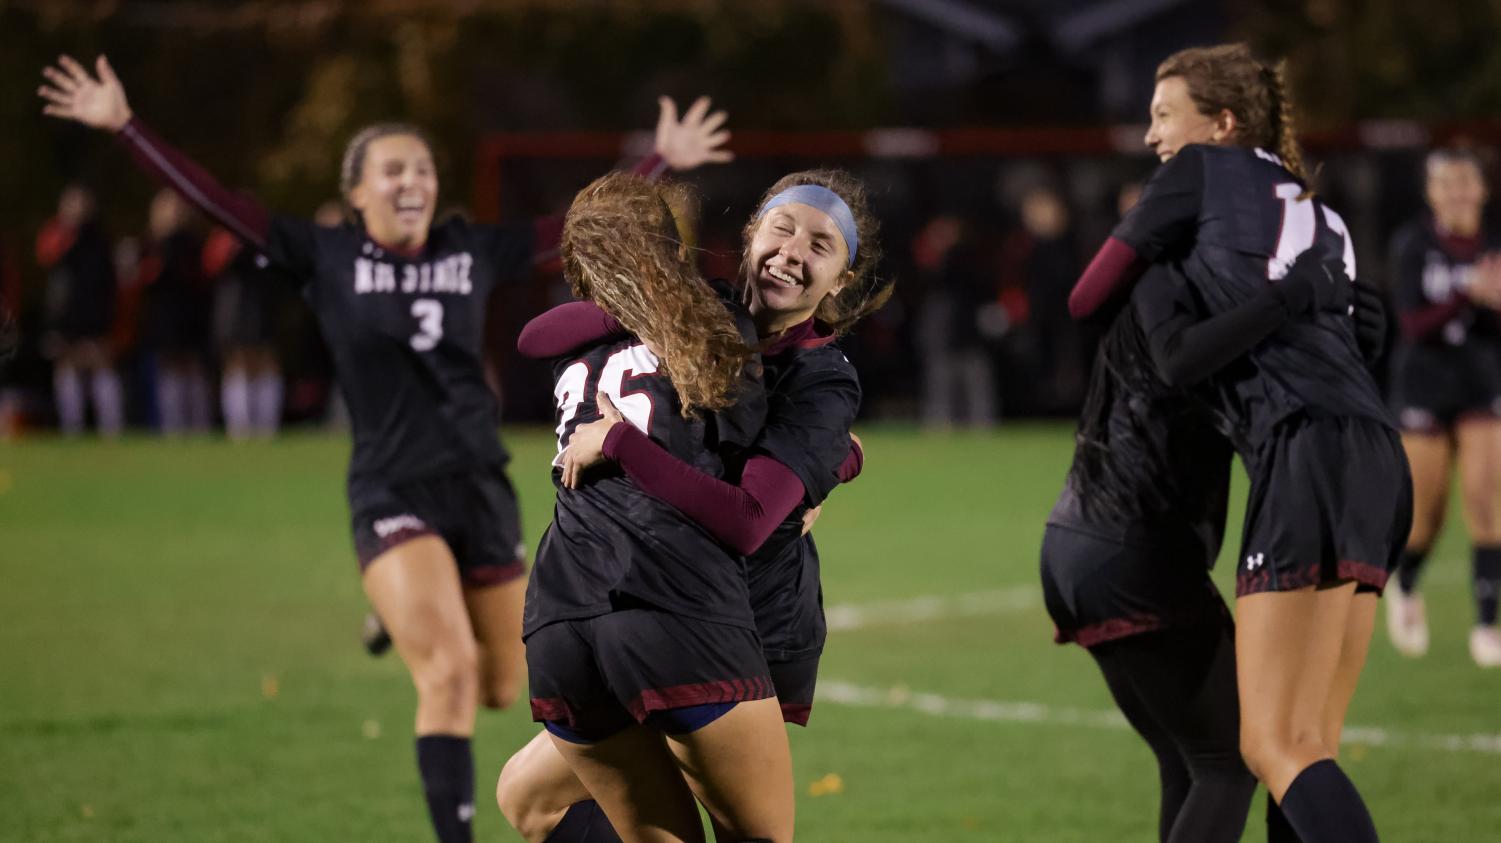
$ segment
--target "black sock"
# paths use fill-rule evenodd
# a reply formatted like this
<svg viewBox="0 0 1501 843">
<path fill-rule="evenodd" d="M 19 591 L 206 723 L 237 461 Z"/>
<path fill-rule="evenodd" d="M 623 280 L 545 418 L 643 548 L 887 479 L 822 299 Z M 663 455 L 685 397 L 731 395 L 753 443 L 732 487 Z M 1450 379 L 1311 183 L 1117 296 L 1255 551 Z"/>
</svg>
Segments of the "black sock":
<svg viewBox="0 0 1501 843">
<path fill-rule="evenodd" d="M 433 826 L 440 843 L 470 843 L 472 836 L 471 824 L 474 813 L 474 768 L 470 738 L 446 735 L 418 736 L 416 742 L 418 766 Z"/>
<path fill-rule="evenodd" d="M 1266 843 L 1301 843 L 1300 839 L 1283 812 L 1269 792 L 1266 796 Z"/>
<path fill-rule="evenodd" d="M 1422 548 L 1408 548 L 1403 551 L 1399 560 L 1397 572 L 1398 583 L 1402 592 L 1410 595 L 1415 589 L 1419 576 L 1428 556 L 1429 548 Z"/>
<path fill-rule="evenodd" d="M 1477 608 L 1477 620 L 1480 625 L 1495 626 L 1498 618 L 1498 598 L 1501 598 L 1501 546 L 1476 546 L 1473 550 L 1473 591 Z"/>
<path fill-rule="evenodd" d="M 1303 843 L 1378 843 L 1379 839 L 1371 816 L 1356 787 L 1333 760 L 1326 759 L 1314 763 L 1300 772 L 1284 794 L 1280 803 L 1281 809 Z"/>
<path fill-rule="evenodd" d="M 571 805 L 562 819 L 545 840 L 545 843 L 621 843 L 621 839 L 615 831 L 602 810 L 594 800 L 586 800 Z"/>
</svg>

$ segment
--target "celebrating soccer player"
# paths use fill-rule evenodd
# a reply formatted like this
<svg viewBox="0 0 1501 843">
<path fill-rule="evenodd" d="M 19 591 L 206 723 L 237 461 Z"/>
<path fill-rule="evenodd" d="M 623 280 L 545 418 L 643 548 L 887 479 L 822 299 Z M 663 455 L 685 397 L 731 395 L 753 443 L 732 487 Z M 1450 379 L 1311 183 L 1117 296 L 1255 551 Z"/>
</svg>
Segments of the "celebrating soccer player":
<svg viewBox="0 0 1501 843">
<path fill-rule="evenodd" d="M 523 648 L 520 635 L 525 573 L 518 509 L 505 469 L 508 456 L 495 434 L 499 410 L 482 374 L 482 336 L 486 299 L 501 280 L 523 277 L 557 239 L 556 220 L 500 227 L 477 225 L 455 218 L 433 223 L 439 187 L 430 144 L 420 128 L 400 123 L 376 124 L 356 134 L 345 151 L 339 181 L 351 220 L 334 228 L 269 213 L 252 199 L 231 193 L 133 116 L 122 85 L 103 56 L 96 61 L 94 76 L 68 56 L 44 70 L 45 113 L 115 133 L 140 164 L 281 268 L 302 280 L 334 357 L 338 381 L 350 411 L 354 441 L 347 483 L 352 526 L 366 593 L 389 631 L 417 689 L 417 761 L 435 831 L 443 843 L 472 839 L 473 765 L 470 743 L 478 704 L 502 708 L 518 697 L 523 681 Z M 664 112 L 656 142 L 668 165 L 683 168 L 728 156 L 717 148 L 726 138 L 704 100 L 679 123 Z"/>
</svg>

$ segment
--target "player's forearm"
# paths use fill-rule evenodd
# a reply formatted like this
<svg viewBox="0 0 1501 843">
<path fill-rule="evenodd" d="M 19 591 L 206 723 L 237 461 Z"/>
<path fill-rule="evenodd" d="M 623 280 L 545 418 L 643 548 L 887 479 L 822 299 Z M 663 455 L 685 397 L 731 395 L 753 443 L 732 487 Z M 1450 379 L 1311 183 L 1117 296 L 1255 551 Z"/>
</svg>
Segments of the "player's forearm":
<svg viewBox="0 0 1501 843">
<path fill-rule="evenodd" d="M 1082 320 L 1091 316 L 1118 294 L 1125 292 L 1145 268 L 1146 264 L 1129 244 L 1115 237 L 1110 237 L 1104 243 L 1081 275 L 1070 294 L 1068 305 L 1071 316 L 1076 320 Z"/>
<path fill-rule="evenodd" d="M 258 249 L 264 250 L 269 239 L 270 217 L 267 211 L 255 201 L 227 190 L 215 178 L 185 155 L 158 137 L 138 117 L 132 117 L 116 134 L 140 167 L 175 190 L 186 200 L 240 238 Z"/>
<path fill-rule="evenodd" d="M 1284 286 L 1271 285 L 1255 298 L 1227 312 L 1192 324 L 1165 325 L 1148 338 L 1154 362 L 1164 380 L 1170 385 L 1188 385 L 1208 377 L 1244 354 L 1289 321 L 1295 308 L 1289 305 Z"/>
<path fill-rule="evenodd" d="M 618 463 L 643 491 L 675 507 L 737 553 L 748 554 L 758 549 L 804 497 L 803 484 L 790 469 L 770 457 L 756 456 L 747 462 L 738 487 L 712 477 L 677 459 L 628 423 L 618 423 L 606 435 L 603 449 L 606 457 Z"/>
<path fill-rule="evenodd" d="M 529 321 L 518 336 L 517 347 L 520 353 L 528 358 L 545 359 L 560 356 L 595 343 L 612 336 L 626 334 L 622 325 L 592 301 L 569 302 L 552 308 Z"/>
</svg>

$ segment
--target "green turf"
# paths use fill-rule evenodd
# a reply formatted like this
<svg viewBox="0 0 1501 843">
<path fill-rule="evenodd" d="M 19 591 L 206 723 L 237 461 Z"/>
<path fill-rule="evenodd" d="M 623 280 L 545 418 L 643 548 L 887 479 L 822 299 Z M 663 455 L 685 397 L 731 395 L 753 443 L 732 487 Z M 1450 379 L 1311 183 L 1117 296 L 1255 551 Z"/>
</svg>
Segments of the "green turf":
<svg viewBox="0 0 1501 843">
<path fill-rule="evenodd" d="M 425 840 L 428 836 L 409 737 L 414 695 L 398 661 L 366 657 L 355 639 L 364 608 L 347 535 L 342 473 L 347 444 L 338 438 L 302 437 L 237 447 L 219 441 L 94 443 L 35 440 L 0 447 L 0 841 Z M 818 704 L 811 729 L 794 731 L 800 837 L 809 841 L 1107 841 L 1152 839 L 1156 782 L 1149 754 L 1131 732 L 1096 722 L 1110 700 L 1086 655 L 1050 644 L 1050 624 L 1036 601 L 1009 611 L 861 628 L 831 634 L 822 677 L 886 694 L 879 705 Z M 1060 427 L 1012 427 L 991 435 L 925 436 L 899 429 L 869 431 L 867 474 L 835 495 L 818 526 L 829 602 L 853 604 L 1034 586 L 1038 536 L 1069 456 L 1069 431 Z M 1423 743 L 1435 736 L 1501 733 L 1501 673 L 1475 670 L 1464 651 L 1469 619 L 1466 542 L 1457 523 L 1447 532 L 1427 581 L 1435 647 L 1422 662 L 1396 658 L 1379 632 L 1350 720 L 1413 739 L 1402 746 L 1349 746 L 1345 756 L 1388 841 L 1495 840 L 1501 825 L 1501 750 L 1445 749 Z M 535 732 L 524 709 L 482 715 L 477 742 L 481 840 L 513 839 L 487 793 L 505 757 Z M 548 431 L 512 431 L 513 470 L 533 542 L 550 514 Z M 1042 704 L 1048 715 L 1031 723 L 934 715 L 925 695 Z M 1259 803 L 1246 839 L 1260 841 Z M 832 773 L 842 786 L 814 796 Z"/>
</svg>

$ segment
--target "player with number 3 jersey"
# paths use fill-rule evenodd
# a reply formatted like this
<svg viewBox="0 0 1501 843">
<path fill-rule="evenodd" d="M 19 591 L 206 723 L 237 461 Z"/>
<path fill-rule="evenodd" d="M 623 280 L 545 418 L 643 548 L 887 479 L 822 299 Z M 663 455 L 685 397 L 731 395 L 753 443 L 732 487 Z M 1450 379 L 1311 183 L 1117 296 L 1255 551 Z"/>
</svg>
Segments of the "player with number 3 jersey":
<svg viewBox="0 0 1501 843">
<path fill-rule="evenodd" d="M 349 220 L 331 227 L 270 213 L 248 197 L 232 194 L 133 115 L 120 82 L 102 56 L 93 75 L 69 57 L 44 70 L 45 113 L 113 132 L 139 164 L 301 282 L 333 354 L 338 382 L 349 407 L 354 441 L 348 476 L 348 497 L 365 590 L 411 673 L 417 692 L 417 760 L 433 826 L 442 843 L 472 840 L 473 764 L 470 743 L 477 706 L 505 707 L 519 695 L 523 680 L 523 648 L 520 635 L 525 566 L 516 499 L 504 470 L 508 457 L 496 434 L 499 408 L 483 377 L 483 318 L 488 297 L 501 280 L 522 278 L 558 241 L 559 219 L 505 226 L 475 225 L 457 217 L 433 223 L 439 188 L 431 145 L 418 127 L 381 123 L 357 133 L 345 150 L 340 181 Z M 703 99 L 680 121 L 665 102 L 650 170 L 726 159 L 721 113 L 709 116 Z"/>
</svg>

